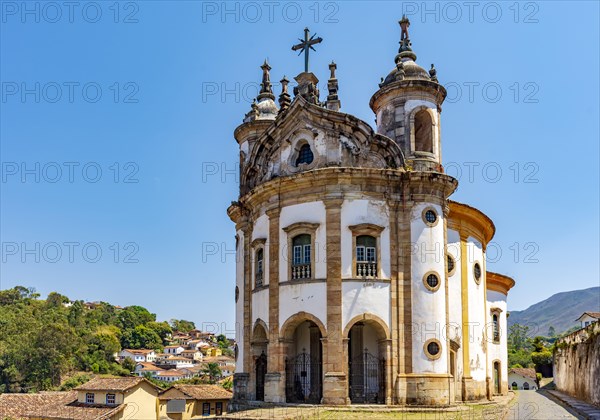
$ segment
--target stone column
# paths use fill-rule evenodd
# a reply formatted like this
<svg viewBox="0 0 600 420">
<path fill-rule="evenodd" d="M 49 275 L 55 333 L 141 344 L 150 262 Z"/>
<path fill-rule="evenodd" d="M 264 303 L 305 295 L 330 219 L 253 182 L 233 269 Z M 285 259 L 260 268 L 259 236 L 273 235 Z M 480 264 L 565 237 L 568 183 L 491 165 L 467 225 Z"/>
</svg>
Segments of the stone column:
<svg viewBox="0 0 600 420">
<path fill-rule="evenodd" d="M 348 386 L 345 365 L 342 334 L 342 293 L 341 270 L 341 209 L 343 202 L 343 198 L 329 198 L 324 200 L 326 211 L 326 251 L 327 273 L 327 337 L 324 341 L 324 353 L 323 404 L 343 405 L 348 403 Z"/>
<path fill-rule="evenodd" d="M 243 267 L 243 288 L 241 294 L 243 301 L 243 308 L 244 318 L 242 332 L 243 360 L 241 361 L 243 368 L 243 372 L 236 373 L 234 376 L 234 395 L 236 400 L 245 401 L 254 397 L 249 390 L 250 374 L 253 370 L 252 365 L 253 360 L 251 352 L 251 312 L 252 310 L 251 305 L 252 287 L 250 273 L 250 243 L 252 232 L 252 225 L 246 216 L 236 225 L 236 230 L 241 230 L 243 233 L 242 255 Z"/>
<path fill-rule="evenodd" d="M 265 402 L 281 403 L 285 402 L 285 354 L 283 354 L 285 347 L 280 341 L 279 332 L 279 276 L 280 248 L 279 240 L 280 228 L 279 218 L 281 209 L 278 207 L 267 210 L 266 213 L 269 219 L 269 237 L 268 241 L 269 263 L 269 316 L 268 325 L 269 329 L 268 334 L 269 339 L 268 352 L 267 373 L 265 376 Z"/>
<path fill-rule="evenodd" d="M 472 399 L 472 393 L 473 381 L 470 370 L 470 359 L 469 348 L 470 344 L 469 327 L 469 309 L 468 300 L 469 296 L 468 289 L 468 253 L 467 242 L 468 236 L 464 233 L 460 232 L 460 247 L 461 281 L 462 327 L 462 344 L 463 366 L 463 372 L 461 388 L 463 402 Z"/>
<path fill-rule="evenodd" d="M 402 200 L 397 209 L 398 235 L 396 245 L 399 249 L 397 278 L 398 302 L 396 310 L 398 324 L 394 327 L 397 331 L 398 370 L 396 375 L 396 387 L 395 391 L 396 403 L 405 405 L 414 393 L 415 386 L 408 381 L 412 372 L 412 293 L 411 272 L 412 268 L 411 215 L 413 202 Z M 408 188 L 404 187 L 405 197 L 408 193 Z"/>
</svg>

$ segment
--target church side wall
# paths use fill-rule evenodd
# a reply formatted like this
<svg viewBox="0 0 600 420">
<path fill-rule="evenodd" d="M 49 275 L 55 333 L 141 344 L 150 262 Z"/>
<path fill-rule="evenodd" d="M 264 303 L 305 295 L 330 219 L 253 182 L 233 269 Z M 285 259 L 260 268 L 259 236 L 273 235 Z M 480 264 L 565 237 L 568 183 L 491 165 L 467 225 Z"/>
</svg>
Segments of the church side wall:
<svg viewBox="0 0 600 420">
<path fill-rule="evenodd" d="M 487 365 L 486 353 L 487 349 L 487 344 L 485 336 L 486 318 L 485 313 L 486 309 L 484 273 L 484 256 L 481 243 L 470 236 L 467 241 L 467 278 L 469 302 L 468 304 L 469 332 L 469 344 L 470 370 L 471 376 L 474 382 L 472 391 L 475 398 L 484 397 L 487 393 L 486 387 Z M 475 263 L 479 263 L 482 271 L 480 283 L 475 282 L 474 270 Z"/>
<path fill-rule="evenodd" d="M 504 394 L 508 391 L 507 342 L 507 321 L 506 317 L 507 311 L 507 296 L 502 293 L 496 291 L 488 290 L 487 293 L 487 312 L 486 310 L 487 322 L 488 360 L 488 371 L 493 379 L 493 365 L 494 361 L 500 361 L 501 365 L 501 393 Z M 493 338 L 493 324 L 491 312 L 492 309 L 499 309 L 499 325 L 500 339 L 498 343 L 494 343 Z"/>
<path fill-rule="evenodd" d="M 412 265 L 412 315 L 413 329 L 413 373 L 447 373 L 447 350 L 445 346 L 445 337 L 442 332 L 446 324 L 446 312 L 444 276 L 445 265 L 442 257 L 444 247 L 443 214 L 441 206 L 422 203 L 414 206 L 411 216 Z M 425 353 L 423 347 L 426 341 L 433 338 L 439 340 L 441 344 L 441 356 L 435 360 L 431 360 Z M 433 271 L 438 275 L 440 282 L 438 290 L 433 292 L 427 289 L 423 281 L 425 274 Z M 423 210 L 428 207 L 434 208 L 438 215 L 438 223 L 432 227 L 427 226 L 423 220 L 422 215 Z"/>
<path fill-rule="evenodd" d="M 244 360 L 244 342 L 243 338 L 244 318 L 244 248 L 244 234 L 242 230 L 237 230 L 236 269 L 236 285 L 238 297 L 236 304 L 236 342 L 238 346 L 238 354 L 236 362 L 236 373 L 240 373 L 244 371 L 244 366 L 242 361 Z"/>
</svg>

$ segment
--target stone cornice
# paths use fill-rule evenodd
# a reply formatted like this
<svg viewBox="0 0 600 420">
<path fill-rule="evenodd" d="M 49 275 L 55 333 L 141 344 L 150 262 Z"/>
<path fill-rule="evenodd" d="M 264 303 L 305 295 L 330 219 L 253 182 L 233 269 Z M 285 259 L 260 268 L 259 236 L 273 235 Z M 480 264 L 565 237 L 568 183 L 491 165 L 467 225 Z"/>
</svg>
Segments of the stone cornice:
<svg viewBox="0 0 600 420">
<path fill-rule="evenodd" d="M 298 222 L 289 225 L 283 228 L 284 232 L 289 233 L 296 231 L 310 231 L 314 232 L 319 227 L 319 223 Z"/>
<path fill-rule="evenodd" d="M 495 226 L 492 220 L 482 212 L 473 207 L 460 203 L 449 200 L 448 228 L 459 232 L 461 238 L 474 237 L 482 243 L 484 249 L 495 234 Z"/>
<path fill-rule="evenodd" d="M 374 93 L 370 100 L 369 105 L 374 112 L 377 112 L 380 107 L 378 103 L 387 98 L 391 99 L 397 97 L 407 97 L 411 91 L 420 93 L 427 92 L 434 96 L 439 108 L 440 107 L 445 98 L 447 93 L 445 88 L 441 85 L 435 82 L 424 80 L 407 79 L 405 80 L 396 81 L 384 86 Z"/>
<path fill-rule="evenodd" d="M 509 290 L 515 285 L 515 281 L 510 277 L 497 273 L 486 271 L 486 282 L 487 290 L 495 291 L 507 295 Z"/>
<path fill-rule="evenodd" d="M 347 195 L 357 194 L 375 199 L 409 202 L 435 201 L 442 206 L 445 201 L 454 191 L 458 184 L 457 180 L 445 174 L 436 172 L 421 172 L 392 169 L 359 168 L 339 167 L 329 167 L 273 179 L 260 185 L 241 197 L 235 205 L 251 209 L 266 205 L 273 206 L 273 197 L 277 197 L 277 205 L 282 207 L 288 205 L 323 200 L 328 197 L 342 198 Z M 231 216 L 241 216 L 242 212 L 231 208 L 227 212 L 235 223 L 237 219 Z"/>
<path fill-rule="evenodd" d="M 381 226 L 370 223 L 361 223 L 363 224 L 352 225 L 347 227 L 353 232 L 359 235 L 362 234 L 368 234 L 372 235 L 373 234 L 377 235 L 381 233 L 385 228 Z"/>
</svg>

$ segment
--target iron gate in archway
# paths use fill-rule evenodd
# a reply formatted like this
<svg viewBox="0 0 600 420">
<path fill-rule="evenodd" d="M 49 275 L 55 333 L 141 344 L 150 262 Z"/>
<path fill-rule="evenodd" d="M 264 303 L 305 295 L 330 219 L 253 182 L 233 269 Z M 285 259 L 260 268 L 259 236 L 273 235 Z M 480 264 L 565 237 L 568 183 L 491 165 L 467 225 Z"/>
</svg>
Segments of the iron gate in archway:
<svg viewBox="0 0 600 420">
<path fill-rule="evenodd" d="M 286 400 L 290 403 L 301 403 L 320 404 L 322 393 L 322 371 L 320 358 L 312 355 L 306 352 L 302 352 L 296 356 L 286 360 Z"/>
<path fill-rule="evenodd" d="M 385 403 L 385 359 L 376 357 L 365 349 L 365 351 L 349 361 L 350 383 L 349 382 L 350 398 L 352 403 L 367 404 L 381 404 Z"/>
<path fill-rule="evenodd" d="M 263 350 L 260 356 L 256 360 L 255 364 L 256 384 L 256 400 L 260 401 L 264 401 L 264 394 L 265 376 L 267 372 L 267 357 Z"/>
</svg>

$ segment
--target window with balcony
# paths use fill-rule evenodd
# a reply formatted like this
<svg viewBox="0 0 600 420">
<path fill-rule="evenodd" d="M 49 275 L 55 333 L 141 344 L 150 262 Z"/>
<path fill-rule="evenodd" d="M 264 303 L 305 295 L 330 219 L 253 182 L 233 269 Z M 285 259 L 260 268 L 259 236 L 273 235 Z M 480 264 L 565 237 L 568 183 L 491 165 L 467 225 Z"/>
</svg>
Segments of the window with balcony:
<svg viewBox="0 0 600 420">
<path fill-rule="evenodd" d="M 255 287 L 261 287 L 263 284 L 264 261 L 264 248 L 260 248 L 256 250 L 255 271 Z"/>
<path fill-rule="evenodd" d="M 377 264 L 377 240 L 375 237 L 368 235 L 361 235 L 356 237 L 356 277 L 371 277 L 375 278 L 378 277 Z"/>
<path fill-rule="evenodd" d="M 301 234 L 294 237 L 292 241 L 292 280 L 299 279 L 304 279 L 311 278 L 311 254 L 312 248 L 311 239 L 311 235 L 307 234 Z"/>
</svg>

